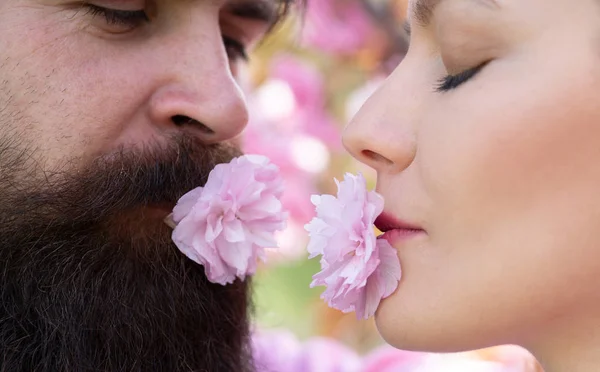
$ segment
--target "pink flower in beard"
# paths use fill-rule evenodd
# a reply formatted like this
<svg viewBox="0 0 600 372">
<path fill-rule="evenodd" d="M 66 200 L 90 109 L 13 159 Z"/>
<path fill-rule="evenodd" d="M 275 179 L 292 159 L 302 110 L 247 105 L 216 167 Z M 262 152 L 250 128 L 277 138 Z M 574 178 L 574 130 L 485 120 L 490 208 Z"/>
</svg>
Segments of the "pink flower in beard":
<svg viewBox="0 0 600 372">
<path fill-rule="evenodd" d="M 308 245 L 309 259 L 322 254 L 320 262 L 322 271 L 313 276 L 311 287 L 322 285 L 327 287 L 321 296 L 333 308 L 346 312 L 355 311 L 358 318 L 366 319 L 374 314 L 381 300 L 394 292 L 401 277 L 401 267 L 396 251 L 387 241 L 376 238 L 373 228 L 374 221 L 383 210 L 384 202 L 381 196 L 374 191 L 368 192 L 366 188 L 366 181 L 362 175 L 346 174 L 342 182 L 335 181 L 338 187 L 337 197 L 330 195 L 313 195 L 311 201 L 316 207 L 317 216 L 304 228 L 309 232 L 310 240 Z"/>
<path fill-rule="evenodd" d="M 180 198 L 172 213 L 172 219 L 175 225 L 172 238 L 177 247 L 189 258 L 205 267 L 207 277 L 212 282 L 224 285 L 233 282 L 236 277 L 242 279 L 255 273 L 258 259 L 265 260 L 264 248 L 277 247 L 274 233 L 285 229 L 287 217 L 279 200 L 283 192 L 283 182 L 280 176 L 278 167 L 272 164 L 267 157 L 256 155 L 246 155 L 233 159 L 230 163 L 217 165 L 211 172 L 205 186 L 194 189 Z"/>
</svg>

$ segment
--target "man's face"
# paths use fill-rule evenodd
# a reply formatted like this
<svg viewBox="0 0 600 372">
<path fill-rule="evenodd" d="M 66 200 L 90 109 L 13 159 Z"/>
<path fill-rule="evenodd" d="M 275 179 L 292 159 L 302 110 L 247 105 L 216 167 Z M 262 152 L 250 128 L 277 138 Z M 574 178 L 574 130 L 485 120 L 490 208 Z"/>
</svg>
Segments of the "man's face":
<svg viewBox="0 0 600 372">
<path fill-rule="evenodd" d="M 170 241 L 170 230 L 162 221 L 180 196 L 205 182 L 208 172 L 218 163 L 228 161 L 240 151 L 228 142 L 242 132 L 249 116 L 236 78 L 247 53 L 264 35 L 278 16 L 281 0 L 97 0 L 87 3 L 64 0 L 0 0 L 0 225 L 0 344 L 2 363 L 11 370 L 193 370 L 244 371 L 244 344 L 247 333 L 247 284 L 238 282 L 226 287 L 207 282 L 202 267 L 184 257 Z"/>
<path fill-rule="evenodd" d="M 45 169 L 60 169 L 68 159 L 75 158 L 85 161 L 123 147 L 140 149 L 150 144 L 165 143 L 169 134 L 184 133 L 200 138 L 206 143 L 215 143 L 231 139 L 243 130 L 248 116 L 244 100 L 236 81 L 238 70 L 244 62 L 244 55 L 263 35 L 269 26 L 267 18 L 276 16 L 275 1 L 243 0 L 96 0 L 88 3 L 68 0 L 1 0 L 0 5 L 1 56 L 0 71 L 0 138 L 17 135 L 22 142 L 35 150 L 32 161 L 40 162 Z"/>
</svg>

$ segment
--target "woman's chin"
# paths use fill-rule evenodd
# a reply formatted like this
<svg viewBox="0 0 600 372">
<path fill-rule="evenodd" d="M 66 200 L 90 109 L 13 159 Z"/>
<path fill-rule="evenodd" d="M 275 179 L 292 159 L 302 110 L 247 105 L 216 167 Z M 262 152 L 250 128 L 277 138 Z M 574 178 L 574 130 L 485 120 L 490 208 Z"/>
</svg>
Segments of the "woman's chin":
<svg viewBox="0 0 600 372">
<path fill-rule="evenodd" d="M 410 335 L 411 331 L 410 322 L 405 321 L 406 315 L 404 311 L 395 306 L 395 297 L 397 292 L 382 300 L 375 314 L 375 322 L 378 332 L 385 342 L 394 347 L 399 349 L 413 351 L 423 351 L 413 343 L 414 339 Z"/>
<path fill-rule="evenodd" d="M 380 335 L 386 343 L 398 349 L 409 351 L 439 353 L 449 353 L 462 352 L 481 348 L 479 344 L 470 343 L 464 343 L 470 339 L 466 331 L 463 336 L 461 330 L 456 329 L 444 319 L 435 319 L 435 314 L 427 314 L 419 308 L 418 303 L 410 303 L 407 298 L 401 298 L 397 292 L 381 302 L 375 314 L 375 324 Z"/>
</svg>

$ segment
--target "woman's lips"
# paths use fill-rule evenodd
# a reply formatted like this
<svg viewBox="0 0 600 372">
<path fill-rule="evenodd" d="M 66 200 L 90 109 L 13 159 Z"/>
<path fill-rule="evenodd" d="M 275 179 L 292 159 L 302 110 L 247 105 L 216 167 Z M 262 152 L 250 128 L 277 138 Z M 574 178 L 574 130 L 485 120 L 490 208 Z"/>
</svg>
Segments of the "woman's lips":
<svg viewBox="0 0 600 372">
<path fill-rule="evenodd" d="M 389 214 L 383 212 L 375 221 L 375 225 L 383 234 L 377 238 L 380 239 L 385 239 L 391 244 L 398 241 L 412 238 L 418 235 L 425 234 L 425 231 L 419 226 L 397 219 Z"/>
</svg>

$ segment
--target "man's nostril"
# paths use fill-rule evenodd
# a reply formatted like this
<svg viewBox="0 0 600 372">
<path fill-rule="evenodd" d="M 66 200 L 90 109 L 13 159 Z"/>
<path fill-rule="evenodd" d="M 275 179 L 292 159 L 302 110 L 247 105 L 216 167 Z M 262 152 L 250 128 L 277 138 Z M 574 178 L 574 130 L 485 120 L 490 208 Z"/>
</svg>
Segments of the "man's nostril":
<svg viewBox="0 0 600 372">
<path fill-rule="evenodd" d="M 172 122 L 178 126 L 180 126 L 185 124 L 189 124 L 189 123 L 194 120 L 186 116 L 178 115 L 176 115 L 172 117 Z"/>
<path fill-rule="evenodd" d="M 216 133 L 210 128 L 196 120 L 184 115 L 176 115 L 171 118 L 171 119 L 173 123 L 177 126 L 181 126 L 188 125 L 194 126 L 196 128 L 201 130 L 207 134 L 208 134 L 212 135 Z"/>
</svg>

